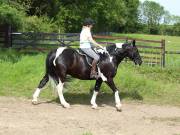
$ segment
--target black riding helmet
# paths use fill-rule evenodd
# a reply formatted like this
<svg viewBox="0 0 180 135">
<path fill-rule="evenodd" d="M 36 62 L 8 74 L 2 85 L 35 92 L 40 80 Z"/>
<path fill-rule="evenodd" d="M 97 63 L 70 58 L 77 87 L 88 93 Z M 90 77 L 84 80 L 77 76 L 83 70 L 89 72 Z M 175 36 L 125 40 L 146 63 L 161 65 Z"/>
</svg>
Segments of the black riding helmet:
<svg viewBox="0 0 180 135">
<path fill-rule="evenodd" d="M 95 23 L 94 20 L 90 18 L 86 18 L 83 23 L 83 26 L 92 25 L 96 24 Z"/>
</svg>

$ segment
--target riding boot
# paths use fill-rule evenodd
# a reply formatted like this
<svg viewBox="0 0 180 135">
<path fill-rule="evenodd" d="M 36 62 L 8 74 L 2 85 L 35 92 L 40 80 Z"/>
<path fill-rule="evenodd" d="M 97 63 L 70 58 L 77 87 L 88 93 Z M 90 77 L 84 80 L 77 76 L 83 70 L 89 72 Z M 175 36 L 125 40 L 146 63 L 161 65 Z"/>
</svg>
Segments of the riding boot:
<svg viewBox="0 0 180 135">
<path fill-rule="evenodd" d="M 97 77 L 96 66 L 98 61 L 97 60 L 93 60 L 92 65 L 90 76 L 90 78 L 97 78 L 98 76 Z"/>
</svg>

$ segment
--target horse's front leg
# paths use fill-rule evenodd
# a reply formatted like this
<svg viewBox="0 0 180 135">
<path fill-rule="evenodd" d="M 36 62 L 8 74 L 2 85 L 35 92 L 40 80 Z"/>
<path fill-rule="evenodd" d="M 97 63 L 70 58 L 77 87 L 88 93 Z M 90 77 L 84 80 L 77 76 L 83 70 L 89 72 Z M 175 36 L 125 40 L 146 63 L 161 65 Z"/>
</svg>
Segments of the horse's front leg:
<svg viewBox="0 0 180 135">
<path fill-rule="evenodd" d="M 91 99 L 92 108 L 95 109 L 98 107 L 96 103 L 96 98 L 99 91 L 102 83 L 102 79 L 101 78 L 97 80 L 95 85 L 93 95 Z"/>
<path fill-rule="evenodd" d="M 107 83 L 107 85 L 111 88 L 114 93 L 115 99 L 116 108 L 118 111 L 122 111 L 121 110 L 122 105 L 120 100 L 119 93 L 118 89 L 116 87 L 112 78 L 108 79 L 106 83 Z"/>
</svg>

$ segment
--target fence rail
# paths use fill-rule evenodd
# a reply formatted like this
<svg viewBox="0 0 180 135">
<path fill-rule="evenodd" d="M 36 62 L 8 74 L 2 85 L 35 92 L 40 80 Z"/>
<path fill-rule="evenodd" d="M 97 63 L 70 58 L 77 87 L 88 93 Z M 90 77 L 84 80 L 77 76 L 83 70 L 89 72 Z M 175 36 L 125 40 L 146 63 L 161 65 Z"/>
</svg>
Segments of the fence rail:
<svg viewBox="0 0 180 135">
<path fill-rule="evenodd" d="M 66 45 L 70 45 L 75 41 L 79 41 L 79 34 L 77 33 L 68 33 L 64 34 L 52 33 L 35 33 L 29 32 L 25 32 L 23 33 L 11 33 L 11 46 L 17 48 L 23 46 L 25 47 L 30 46 L 40 46 L 44 45 L 46 46 L 51 45 L 55 46 Z"/>
<path fill-rule="evenodd" d="M 9 27 L 5 27 L 1 28 L 0 26 L 0 44 L 4 44 L 4 46 L 22 49 L 27 49 L 32 48 L 36 50 L 41 51 L 47 50 L 48 49 L 44 46 L 50 46 L 51 48 L 54 46 L 63 46 L 68 45 L 66 46 L 78 45 L 79 37 L 79 33 L 66 33 L 62 34 L 56 33 L 41 33 L 25 32 L 19 33 L 21 32 L 11 32 L 11 28 Z M 144 62 L 151 65 L 159 65 L 163 67 L 165 66 L 165 54 L 174 54 L 174 52 L 170 51 L 165 51 L 165 40 L 159 40 L 161 41 L 153 40 L 135 39 L 137 44 L 137 46 Z M 102 40 L 98 42 L 105 45 L 109 45 L 115 43 L 113 42 L 118 42 L 124 40 L 124 42 L 129 41 L 134 39 L 127 37 L 118 37 L 103 35 L 94 35 L 93 37 L 99 40 L 100 39 Z M 180 54 L 180 52 L 176 52 L 176 54 Z M 103 41 L 106 40 L 108 41 Z"/>
<path fill-rule="evenodd" d="M 180 54 L 180 51 L 165 51 L 166 54 Z"/>
<path fill-rule="evenodd" d="M 145 63 L 149 65 L 159 65 L 163 67 L 165 67 L 165 40 L 158 41 L 156 40 L 149 40 L 139 39 L 135 39 L 137 43 L 137 45 L 136 45 L 139 49 L 140 55 L 144 56 L 142 58 L 144 62 Z M 95 35 L 94 38 L 99 39 L 109 40 L 106 42 L 108 43 L 104 42 L 99 42 L 101 43 L 108 44 L 112 44 L 111 40 L 115 40 L 117 43 L 119 40 L 123 40 L 127 42 L 128 41 L 133 40 L 133 38 L 125 37 L 118 37 Z M 144 43 L 148 44 L 146 43 L 151 43 L 156 44 L 156 46 L 148 45 L 142 45 L 139 43 L 141 43 L 145 44 Z"/>
</svg>

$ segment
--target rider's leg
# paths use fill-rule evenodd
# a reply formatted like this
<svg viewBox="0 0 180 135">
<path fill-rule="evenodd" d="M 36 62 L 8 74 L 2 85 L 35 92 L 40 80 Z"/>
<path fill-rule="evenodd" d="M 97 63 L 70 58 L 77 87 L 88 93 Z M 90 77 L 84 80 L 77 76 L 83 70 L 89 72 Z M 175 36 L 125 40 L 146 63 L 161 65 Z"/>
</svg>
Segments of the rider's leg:
<svg viewBox="0 0 180 135">
<path fill-rule="evenodd" d="M 90 77 L 93 78 L 97 76 L 96 67 L 96 66 L 98 62 L 98 61 L 94 59 L 92 63 L 91 74 L 90 72 Z"/>
<path fill-rule="evenodd" d="M 97 75 L 96 70 L 96 66 L 100 58 L 98 54 L 97 54 L 90 48 L 81 48 L 81 50 L 87 54 L 89 56 L 94 59 L 92 63 L 92 67 L 90 77 L 93 78 L 95 77 L 96 79 Z"/>
</svg>

